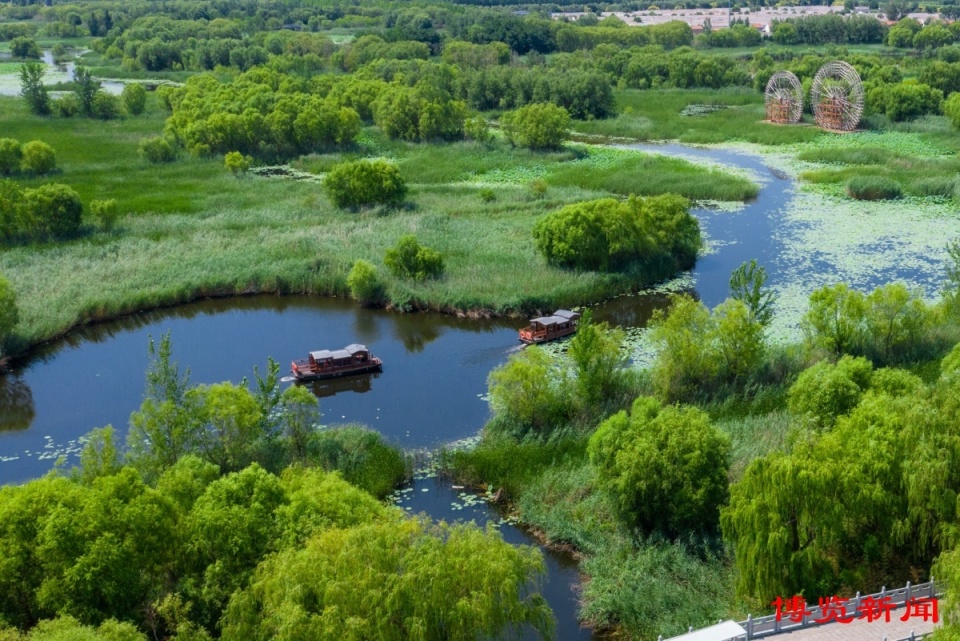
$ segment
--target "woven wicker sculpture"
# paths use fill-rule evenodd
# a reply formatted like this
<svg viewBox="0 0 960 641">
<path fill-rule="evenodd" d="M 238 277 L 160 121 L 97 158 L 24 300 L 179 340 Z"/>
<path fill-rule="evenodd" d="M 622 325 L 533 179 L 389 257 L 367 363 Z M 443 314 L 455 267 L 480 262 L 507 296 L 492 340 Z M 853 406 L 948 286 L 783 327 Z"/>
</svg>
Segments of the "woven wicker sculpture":
<svg viewBox="0 0 960 641">
<path fill-rule="evenodd" d="M 816 123 L 825 129 L 837 131 L 853 131 L 858 124 L 864 108 L 864 92 L 860 77 L 855 69 L 847 63 L 840 61 L 833 61 L 823 66 L 816 74 L 811 90 L 811 99 Z"/>
<path fill-rule="evenodd" d="M 767 83 L 765 94 L 765 102 L 767 119 L 772 122 L 779 123 L 795 123 L 799 121 L 802 115 L 803 103 L 802 87 L 800 81 L 791 71 L 781 71 L 774 74 Z"/>
</svg>

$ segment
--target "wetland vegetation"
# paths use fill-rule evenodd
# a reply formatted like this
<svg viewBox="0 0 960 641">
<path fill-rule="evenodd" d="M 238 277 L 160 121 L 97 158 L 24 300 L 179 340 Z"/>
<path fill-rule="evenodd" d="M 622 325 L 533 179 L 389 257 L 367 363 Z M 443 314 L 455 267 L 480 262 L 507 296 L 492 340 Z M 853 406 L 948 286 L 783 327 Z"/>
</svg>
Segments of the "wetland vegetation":
<svg viewBox="0 0 960 641">
<path fill-rule="evenodd" d="M 0 95 L 0 357 L 17 356 L 80 325 L 204 297 L 270 292 L 344 297 L 401 312 L 431 310 L 470 315 L 516 315 L 590 304 L 662 283 L 714 251 L 692 208 L 735 212 L 758 195 L 769 177 L 682 153 L 672 156 L 625 143 L 664 140 L 748 150 L 797 183 L 775 229 L 803 274 L 772 285 L 756 262 L 736 271 L 729 299 L 712 309 L 684 294 L 653 315 L 641 359 L 636 334 L 584 318 L 577 335 L 566 344 L 516 353 L 489 375 L 490 419 L 476 445 L 442 453 L 445 474 L 491 495 L 545 542 L 575 552 L 586 577 L 580 618 L 598 628 L 641 640 L 764 609 L 775 595 L 869 592 L 909 580 L 958 576 L 960 293 L 959 145 L 960 25 L 832 16 L 785 19 L 767 40 L 747 24 L 696 35 L 686 23 L 630 27 L 614 17 L 550 20 L 545 6 L 481 7 L 472 2 L 372 3 L 152 3 L 81 0 L 36 5 L 18 0 L 0 6 L 0 90 L 13 86 L 24 95 Z M 303 387 L 281 391 L 275 362 L 251 382 L 195 385 L 174 365 L 166 337 L 155 346 L 142 407 L 132 415 L 126 445 L 110 427 L 92 431 L 76 466 L 0 492 L 0 639 L 470 639 L 558 632 L 538 587 L 544 565 L 536 549 L 507 545 L 494 530 L 411 518 L 381 501 L 411 474 L 411 460 L 375 432 L 357 425 L 321 428 L 315 396 Z M 762 90 L 775 70 L 793 70 L 807 89 L 823 62 L 848 60 L 865 80 L 866 110 L 860 131 L 838 136 L 815 127 L 808 112 L 797 126 L 766 123 Z M 919 275 L 897 284 L 882 272 L 894 262 Z M 954 634 L 956 596 L 950 592 L 944 634 Z M 128 83 L 119 98 L 99 88 L 106 78 Z M 76 65 L 57 72 L 33 59 L 48 57 Z M 640 9 L 627 3 L 589 9 Z"/>
</svg>

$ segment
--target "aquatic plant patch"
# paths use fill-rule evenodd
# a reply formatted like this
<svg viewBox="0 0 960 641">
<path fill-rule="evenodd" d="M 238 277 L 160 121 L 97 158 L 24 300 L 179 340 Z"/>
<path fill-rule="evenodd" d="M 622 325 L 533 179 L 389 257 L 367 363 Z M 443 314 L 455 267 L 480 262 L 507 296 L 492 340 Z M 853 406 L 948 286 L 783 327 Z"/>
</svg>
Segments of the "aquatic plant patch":
<svg viewBox="0 0 960 641">
<path fill-rule="evenodd" d="M 689 104 L 682 109 L 679 114 L 682 117 L 701 116 L 709 114 L 729 108 L 731 105 L 705 104 Z"/>
</svg>

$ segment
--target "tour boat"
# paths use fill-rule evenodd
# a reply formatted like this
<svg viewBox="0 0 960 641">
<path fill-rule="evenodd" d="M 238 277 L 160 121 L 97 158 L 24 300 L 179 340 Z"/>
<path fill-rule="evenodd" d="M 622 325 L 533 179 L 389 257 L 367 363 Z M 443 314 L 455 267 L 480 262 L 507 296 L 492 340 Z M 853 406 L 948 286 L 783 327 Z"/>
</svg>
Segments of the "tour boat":
<svg viewBox="0 0 960 641">
<path fill-rule="evenodd" d="M 307 359 L 293 362 L 291 371 L 297 380 L 306 381 L 339 377 L 381 370 L 383 361 L 370 353 L 366 346 L 358 344 L 352 344 L 340 350 L 323 350 L 310 352 Z"/>
<path fill-rule="evenodd" d="M 519 331 L 519 340 L 524 343 L 535 344 L 555 340 L 575 333 L 577 328 L 577 321 L 581 317 L 580 313 L 567 310 L 557 310 L 553 315 L 531 319 L 530 325 Z"/>
</svg>

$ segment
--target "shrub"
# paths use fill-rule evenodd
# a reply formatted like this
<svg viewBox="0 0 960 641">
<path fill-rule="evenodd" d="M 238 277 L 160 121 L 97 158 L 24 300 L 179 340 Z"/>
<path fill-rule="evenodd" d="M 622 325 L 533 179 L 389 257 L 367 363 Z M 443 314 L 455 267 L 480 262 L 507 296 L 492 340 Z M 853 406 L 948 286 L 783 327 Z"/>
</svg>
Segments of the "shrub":
<svg viewBox="0 0 960 641">
<path fill-rule="evenodd" d="M 883 200 L 896 199 L 902 197 L 902 188 L 898 182 L 889 178 L 878 176 L 855 176 L 846 183 L 846 191 L 849 196 L 858 200 Z"/>
<path fill-rule="evenodd" d="M 10 50 L 13 57 L 21 59 L 37 59 L 41 58 L 42 53 L 36 41 L 30 38 L 20 36 L 13 39 L 10 43 Z"/>
<path fill-rule="evenodd" d="M 562 266 L 585 270 L 615 270 L 636 264 L 648 270 L 662 272 L 665 264 L 670 272 L 692 267 L 701 243 L 699 224 L 689 213 L 689 201 L 673 194 L 647 198 L 630 197 L 626 203 L 609 198 L 569 205 L 540 219 L 534 226 L 533 233 L 537 248 L 549 262 Z"/>
<path fill-rule="evenodd" d="M 56 169 L 56 159 L 54 149 L 49 145 L 41 141 L 30 141 L 23 146 L 23 155 L 22 166 L 25 171 L 39 175 L 45 175 L 51 173 Z"/>
<path fill-rule="evenodd" d="M 94 95 L 91 104 L 91 116 L 97 119 L 104 120 L 110 120 L 118 118 L 121 112 L 120 99 L 103 91 L 97 91 Z"/>
<path fill-rule="evenodd" d="M 253 159 L 249 156 L 244 156 L 242 153 L 234 151 L 235 152 L 230 152 L 225 155 L 225 167 L 233 173 L 235 177 L 239 177 L 249 171 Z"/>
<path fill-rule="evenodd" d="M 803 371 L 788 391 L 788 402 L 790 410 L 794 415 L 808 419 L 815 427 L 823 429 L 831 427 L 839 416 L 849 413 L 859 402 L 862 395 L 870 385 L 872 374 L 872 364 L 864 358 L 854 358 L 850 356 L 844 356 L 835 364 L 824 362 L 817 363 Z"/>
<path fill-rule="evenodd" d="M 329 197 L 338 208 L 354 208 L 373 205 L 397 205 L 402 202 L 408 190 L 398 168 L 393 164 L 382 160 L 341 163 L 333 167 L 324 179 L 324 187 Z"/>
<path fill-rule="evenodd" d="M 167 163 L 176 160 L 176 153 L 172 145 L 163 136 L 157 136 L 142 140 L 139 145 L 139 153 L 141 157 L 154 164 Z"/>
<path fill-rule="evenodd" d="M 415 236 L 411 235 L 405 235 L 399 239 L 396 246 L 387 250 L 384 257 L 384 264 L 396 277 L 422 280 L 439 277 L 444 271 L 443 257 L 437 251 L 420 245 Z"/>
<path fill-rule="evenodd" d="M 379 302 L 383 299 L 384 289 L 377 274 L 376 267 L 368 261 L 359 258 L 354 263 L 347 277 L 347 284 L 353 298 L 364 304 L 374 304 Z"/>
<path fill-rule="evenodd" d="M 80 110 L 80 104 L 75 94 L 67 94 L 53 102 L 53 108 L 57 115 L 64 118 L 68 118 L 76 116 Z"/>
<path fill-rule="evenodd" d="M 464 121 L 464 134 L 467 139 L 480 143 L 487 143 L 491 141 L 493 136 L 485 119 L 480 116 L 469 118 Z"/>
<path fill-rule="evenodd" d="M 23 155 L 22 145 L 18 140 L 10 138 L 0 138 L 0 175 L 10 175 L 16 172 L 20 169 Z"/>
<path fill-rule="evenodd" d="M 943 110 L 948 119 L 953 127 L 960 129 L 960 92 L 955 92 L 945 101 Z"/>
<path fill-rule="evenodd" d="M 568 136 L 567 130 L 570 124 L 570 116 L 566 109 L 547 103 L 534 103 L 503 115 L 501 119 L 501 123 L 504 133 L 511 144 L 536 150 L 559 148 Z"/>
<path fill-rule="evenodd" d="M 496 201 L 496 193 L 491 189 L 487 188 L 479 191 L 479 196 L 482 201 L 486 203 L 490 203 Z"/>
<path fill-rule="evenodd" d="M 35 238 L 68 236 L 78 232 L 82 215 L 82 203 L 78 194 L 68 186 L 59 184 L 48 184 L 24 192 L 21 213 L 24 219 L 24 230 L 29 237 Z"/>
<path fill-rule="evenodd" d="M 686 406 L 662 406 L 654 398 L 640 397 L 633 404 L 630 414 L 620 412 L 603 422 L 589 441 L 588 450 L 591 462 L 597 468 L 597 486 L 609 492 L 628 523 L 646 533 L 660 532 L 671 538 L 689 531 L 710 532 L 718 528 L 719 508 L 727 496 L 727 480 L 729 439 L 712 425 L 708 416 L 697 408 Z"/>
<path fill-rule="evenodd" d="M 382 435 L 372 430 L 357 426 L 346 426 L 333 429 L 323 429 L 312 433 L 308 445 L 308 456 L 311 461 L 329 471 L 335 470 L 340 472 L 345 480 L 369 492 L 378 498 L 383 498 L 407 477 L 407 466 L 400 451 L 384 442 Z"/>
<path fill-rule="evenodd" d="M 147 98 L 146 91 L 142 84 L 136 83 L 126 84 L 121 95 L 124 106 L 128 114 L 133 115 L 139 115 L 144 112 Z"/>
<path fill-rule="evenodd" d="M 119 217 L 119 211 L 115 198 L 108 200 L 94 200 L 90 202 L 90 213 L 98 222 L 105 231 L 110 231 L 114 226 Z"/>
</svg>

